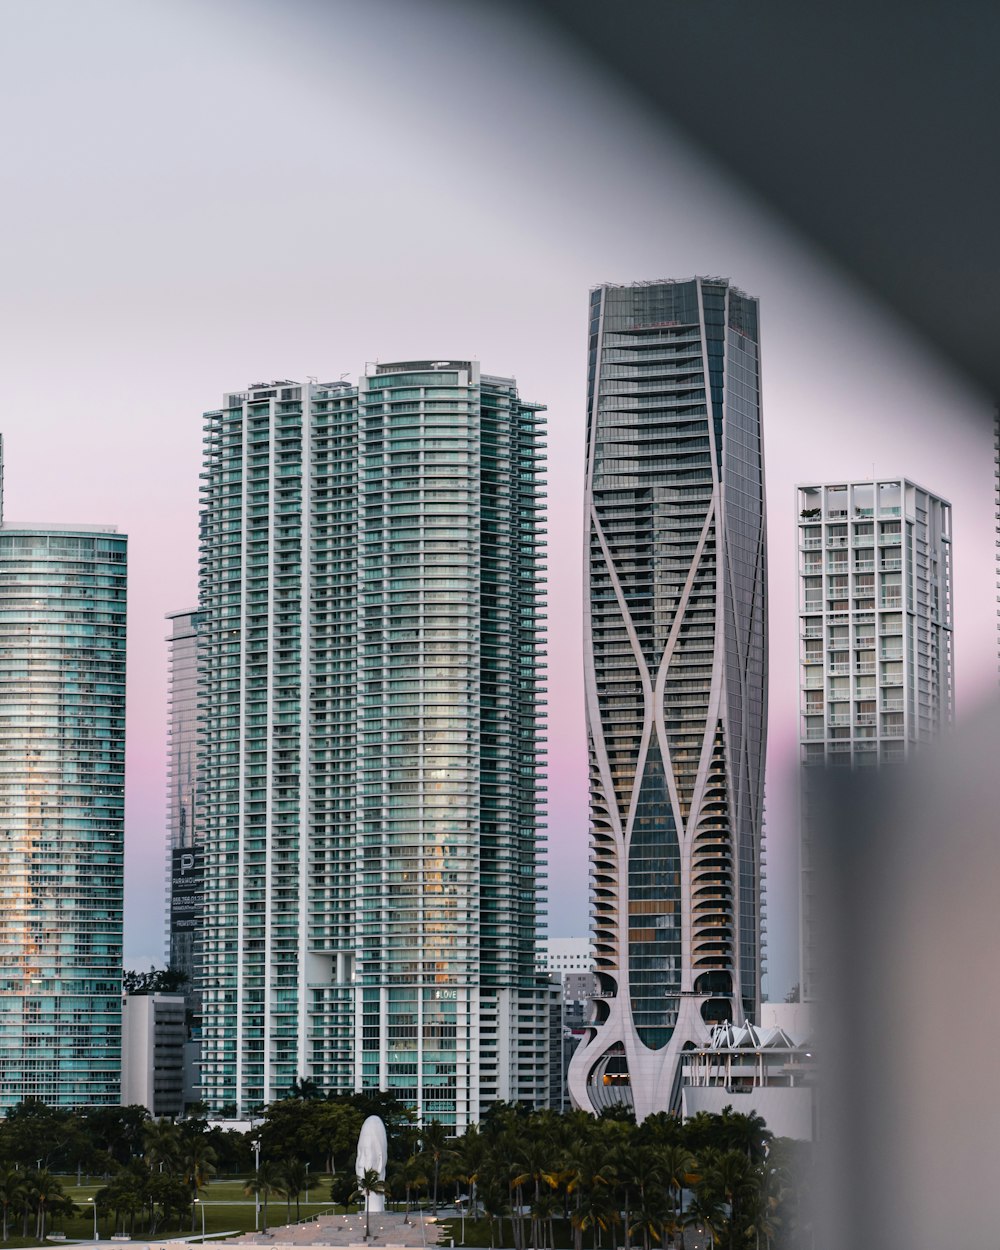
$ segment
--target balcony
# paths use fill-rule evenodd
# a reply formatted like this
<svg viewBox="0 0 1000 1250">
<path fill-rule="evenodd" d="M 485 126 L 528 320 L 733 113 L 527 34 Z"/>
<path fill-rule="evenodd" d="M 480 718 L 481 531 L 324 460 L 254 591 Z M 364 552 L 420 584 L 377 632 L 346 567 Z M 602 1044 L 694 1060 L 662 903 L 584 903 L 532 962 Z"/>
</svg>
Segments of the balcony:
<svg viewBox="0 0 1000 1250">
<path fill-rule="evenodd" d="M 900 699 L 884 699 L 882 703 L 882 712 L 904 711 L 904 700 Z"/>
<path fill-rule="evenodd" d="M 884 596 L 881 600 L 879 606 L 881 610 L 892 609 L 899 609 L 902 605 L 902 598 L 899 596 Z"/>
<path fill-rule="evenodd" d="M 807 550 L 812 550 L 822 548 L 822 538 L 803 538 L 801 545 L 802 549 Z"/>
</svg>

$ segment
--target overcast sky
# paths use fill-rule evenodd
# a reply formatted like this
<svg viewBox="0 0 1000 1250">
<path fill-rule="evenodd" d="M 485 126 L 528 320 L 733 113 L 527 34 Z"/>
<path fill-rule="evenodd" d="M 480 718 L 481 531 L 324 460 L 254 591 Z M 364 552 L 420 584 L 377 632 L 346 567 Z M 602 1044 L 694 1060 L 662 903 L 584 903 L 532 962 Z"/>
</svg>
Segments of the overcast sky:
<svg viewBox="0 0 1000 1250">
<path fill-rule="evenodd" d="M 905 474 L 954 501 L 957 694 L 961 716 L 995 688 L 992 462 L 988 404 L 942 363 L 677 138 L 650 126 L 638 108 L 544 31 L 509 27 L 500 7 L 399 0 L 244 3 L 129 0 L 6 0 L 0 8 L 0 126 L 3 140 L 2 327 L 6 519 L 115 523 L 130 534 L 126 962 L 163 961 L 166 612 L 194 604 L 201 412 L 258 378 L 357 375 L 371 359 L 478 357 L 487 371 L 517 376 L 523 396 L 549 405 L 550 674 L 550 930 L 557 935 L 587 932 L 587 794 L 581 648 L 582 486 L 587 292 L 597 282 L 723 274 L 760 299 L 770 560 L 771 709 L 768 804 L 771 993 L 779 997 L 797 977 L 795 743 L 797 730 L 794 483 L 814 479 Z"/>
</svg>

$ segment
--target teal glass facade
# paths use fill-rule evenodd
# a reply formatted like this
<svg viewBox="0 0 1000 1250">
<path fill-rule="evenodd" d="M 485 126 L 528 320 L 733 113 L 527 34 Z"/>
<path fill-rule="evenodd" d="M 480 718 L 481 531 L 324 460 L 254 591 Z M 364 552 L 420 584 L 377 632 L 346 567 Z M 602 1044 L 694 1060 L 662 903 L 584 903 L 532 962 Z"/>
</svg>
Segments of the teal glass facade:
<svg viewBox="0 0 1000 1250">
<path fill-rule="evenodd" d="M 387 1088 L 426 1115 L 460 1127 L 498 1097 L 544 1102 L 544 1027 L 547 997 L 534 973 L 537 902 L 540 617 L 541 408 L 520 399 L 513 380 L 481 376 L 477 362 L 411 362 L 371 367 L 359 386 L 275 383 L 229 396 L 223 409 L 207 414 L 201 582 L 205 864 L 203 1092 L 211 1107 L 245 1110 L 285 1093 L 295 1077 L 310 1075 L 326 1090 Z"/>
<path fill-rule="evenodd" d="M 0 526 L 0 1052 L 0 1110 L 30 1097 L 54 1106 L 115 1105 L 120 1100 L 127 539 L 111 529 L 29 529 Z"/>
</svg>

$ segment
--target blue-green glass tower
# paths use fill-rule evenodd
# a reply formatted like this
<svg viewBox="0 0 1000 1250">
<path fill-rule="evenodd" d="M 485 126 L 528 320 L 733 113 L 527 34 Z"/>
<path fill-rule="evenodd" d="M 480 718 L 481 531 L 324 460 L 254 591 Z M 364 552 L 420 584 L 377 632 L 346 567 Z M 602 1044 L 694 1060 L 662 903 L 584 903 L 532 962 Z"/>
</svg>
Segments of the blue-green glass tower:
<svg viewBox="0 0 1000 1250">
<path fill-rule="evenodd" d="M 461 1130 L 495 1100 L 547 1101 L 547 989 L 536 978 L 539 753 L 543 419 L 540 406 L 521 399 L 513 379 L 485 375 L 476 361 L 413 361 L 370 366 L 358 386 L 282 381 L 227 395 L 223 408 L 206 414 L 201 561 L 201 710 L 205 860 L 203 1096 L 212 1108 L 245 1111 L 286 1094 L 293 1079 L 310 1076 L 326 1091 L 383 1088 L 428 1116 Z"/>
<path fill-rule="evenodd" d="M 0 525 L 0 1109 L 31 1097 L 53 1106 L 114 1105 L 120 1101 L 127 539 L 110 527 Z"/>
</svg>

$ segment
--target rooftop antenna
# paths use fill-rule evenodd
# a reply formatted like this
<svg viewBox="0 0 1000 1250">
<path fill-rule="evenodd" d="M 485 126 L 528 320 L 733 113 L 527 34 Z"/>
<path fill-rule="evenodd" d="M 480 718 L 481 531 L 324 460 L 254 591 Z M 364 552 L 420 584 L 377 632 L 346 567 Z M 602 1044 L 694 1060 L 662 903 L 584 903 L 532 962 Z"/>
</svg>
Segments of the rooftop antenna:
<svg viewBox="0 0 1000 1250">
<path fill-rule="evenodd" d="M 348 378 L 349 374 L 349 371 L 343 372 L 340 376 L 339 380 L 342 381 Z"/>
<path fill-rule="evenodd" d="M 314 384 L 318 382 L 318 377 L 315 375 L 307 375 L 307 381 Z"/>
</svg>

